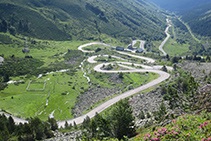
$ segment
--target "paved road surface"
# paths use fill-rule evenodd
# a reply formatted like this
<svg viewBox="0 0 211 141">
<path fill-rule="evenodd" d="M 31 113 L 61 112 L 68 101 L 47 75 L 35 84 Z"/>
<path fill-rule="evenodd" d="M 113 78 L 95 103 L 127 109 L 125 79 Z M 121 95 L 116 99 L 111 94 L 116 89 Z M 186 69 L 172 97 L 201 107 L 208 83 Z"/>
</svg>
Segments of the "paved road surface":
<svg viewBox="0 0 211 141">
<path fill-rule="evenodd" d="M 0 115 L 4 114 L 7 118 L 10 116 L 14 119 L 15 124 L 24 123 L 22 124 L 27 123 L 28 123 L 28 121 L 17 117 L 12 116 L 12 115 L 0 112 Z"/>
<path fill-rule="evenodd" d="M 164 40 L 159 47 L 159 49 L 163 54 L 165 57 L 167 54 L 163 49 L 163 47 L 170 37 L 170 34 L 168 34 L 168 31 L 171 26 L 172 25 L 168 24 L 168 26 L 165 31 L 165 32 L 167 36 Z M 169 23 L 169 20 L 167 18 L 167 23 Z"/>
<path fill-rule="evenodd" d="M 144 46 L 145 42 L 144 40 L 133 40 L 132 45 L 133 46 L 138 42 L 136 41 L 140 41 L 140 46 L 139 47 L 144 50 L 145 50 Z"/>
<path fill-rule="evenodd" d="M 4 58 L 0 56 L 0 65 L 4 60 Z"/>
<path fill-rule="evenodd" d="M 92 42 L 94 43 L 89 43 L 82 45 L 78 47 L 78 50 L 81 50 L 83 52 L 93 52 L 93 53 L 96 51 L 91 51 L 83 50 L 84 47 L 95 45 L 100 45 L 107 46 L 112 48 L 116 48 L 115 47 L 104 43 L 96 42 Z"/>
</svg>

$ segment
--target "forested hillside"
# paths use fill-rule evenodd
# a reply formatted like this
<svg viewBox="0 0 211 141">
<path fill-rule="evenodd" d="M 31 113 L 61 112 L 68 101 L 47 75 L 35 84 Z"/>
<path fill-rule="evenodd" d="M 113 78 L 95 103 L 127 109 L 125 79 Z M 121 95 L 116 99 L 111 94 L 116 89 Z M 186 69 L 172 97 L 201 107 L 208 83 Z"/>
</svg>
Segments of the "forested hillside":
<svg viewBox="0 0 211 141">
<path fill-rule="evenodd" d="M 181 16 L 182 14 L 182 20 L 189 25 L 193 33 L 203 36 L 211 36 L 211 1 L 210 3 L 185 10 L 179 13 Z"/>
<path fill-rule="evenodd" d="M 149 0 L 156 4 L 162 8 L 163 8 L 170 11 L 176 12 L 187 9 L 200 5 L 205 4 L 211 1 L 209 0 Z"/>
<path fill-rule="evenodd" d="M 5 32 L 9 31 L 12 35 L 19 34 L 40 39 L 55 40 L 65 40 L 78 39 L 82 40 L 86 39 L 91 40 L 101 40 L 100 35 L 105 34 L 114 37 L 136 37 L 144 39 L 148 39 L 157 40 L 161 39 L 165 36 L 163 31 L 165 27 L 165 17 L 157 11 L 155 7 L 146 0 L 127 0 L 123 1 L 119 0 L 114 1 L 104 0 L 70 0 L 72 1 L 66 0 L 19 0 L 20 1 L 12 0 L 0 0 L 0 31 Z"/>
</svg>

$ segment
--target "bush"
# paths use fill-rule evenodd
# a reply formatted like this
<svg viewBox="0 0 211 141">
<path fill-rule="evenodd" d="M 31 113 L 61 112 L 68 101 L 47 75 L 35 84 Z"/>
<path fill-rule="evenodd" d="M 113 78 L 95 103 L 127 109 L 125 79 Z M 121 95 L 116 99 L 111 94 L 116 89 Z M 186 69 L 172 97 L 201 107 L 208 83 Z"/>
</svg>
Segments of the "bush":
<svg viewBox="0 0 211 141">
<path fill-rule="evenodd" d="M 211 113 L 202 112 L 200 115 L 183 115 L 177 118 L 178 119 L 173 119 L 170 124 L 169 124 L 164 127 L 157 127 L 153 132 L 146 134 L 142 136 L 136 136 L 133 140 L 137 141 L 139 140 L 143 140 L 147 141 L 152 140 L 150 141 L 170 140 L 174 141 L 178 140 L 182 141 L 184 140 L 188 141 L 199 140 L 205 141 L 206 139 L 207 141 L 211 140 L 211 120 L 207 118 L 211 116 Z"/>
</svg>

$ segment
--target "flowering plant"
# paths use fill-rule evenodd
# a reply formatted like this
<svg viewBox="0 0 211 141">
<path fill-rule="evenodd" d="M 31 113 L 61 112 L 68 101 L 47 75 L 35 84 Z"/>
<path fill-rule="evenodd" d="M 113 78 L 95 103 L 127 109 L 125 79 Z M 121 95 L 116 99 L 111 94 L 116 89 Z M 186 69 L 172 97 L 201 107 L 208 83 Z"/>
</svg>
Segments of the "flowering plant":
<svg viewBox="0 0 211 141">
<path fill-rule="evenodd" d="M 211 141 L 211 120 L 208 120 L 211 115 L 210 112 L 208 117 L 204 116 L 204 113 L 203 113 L 199 115 L 183 115 L 177 118 L 178 119 L 173 119 L 172 122 L 164 127 L 158 127 L 152 132 L 145 135 L 137 135 L 133 140 L 137 141 L 141 140 L 146 141 L 158 141 L 162 140 L 183 141 L 191 141 L 196 140 L 207 141 Z"/>
</svg>

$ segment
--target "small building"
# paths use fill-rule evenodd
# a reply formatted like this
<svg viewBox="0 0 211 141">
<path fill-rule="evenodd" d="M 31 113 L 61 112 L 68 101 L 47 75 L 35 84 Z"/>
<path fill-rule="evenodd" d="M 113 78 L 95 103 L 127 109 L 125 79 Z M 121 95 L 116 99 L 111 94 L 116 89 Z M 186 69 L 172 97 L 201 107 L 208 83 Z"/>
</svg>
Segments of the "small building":
<svg viewBox="0 0 211 141">
<path fill-rule="evenodd" d="M 142 53 L 144 50 L 141 48 L 137 50 L 136 53 Z"/>
<path fill-rule="evenodd" d="M 118 46 L 117 45 L 116 50 L 120 51 L 124 51 L 124 47 L 120 47 Z"/>
<path fill-rule="evenodd" d="M 25 53 L 29 53 L 31 51 L 27 48 L 25 48 L 21 50 L 23 51 L 21 52 Z"/>
</svg>

